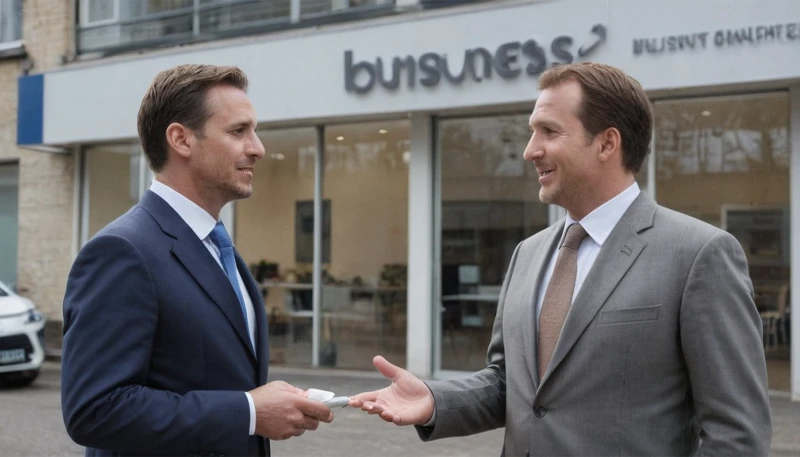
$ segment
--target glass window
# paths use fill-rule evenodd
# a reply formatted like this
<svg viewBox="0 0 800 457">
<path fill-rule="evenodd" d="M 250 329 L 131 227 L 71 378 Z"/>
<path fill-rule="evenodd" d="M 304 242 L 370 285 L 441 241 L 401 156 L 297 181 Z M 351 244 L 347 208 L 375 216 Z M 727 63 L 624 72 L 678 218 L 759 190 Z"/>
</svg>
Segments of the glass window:
<svg viewBox="0 0 800 457">
<path fill-rule="evenodd" d="M 2 0 L 0 3 L 0 43 L 16 41 L 22 39 L 22 0 Z"/>
<path fill-rule="evenodd" d="M 312 290 L 312 260 L 301 255 L 299 261 L 297 238 L 302 237 L 303 252 L 313 252 L 313 238 L 307 233 L 313 233 L 313 211 L 309 220 L 301 217 L 301 224 L 296 223 L 299 203 L 314 201 L 314 168 L 317 145 L 316 128 L 262 130 L 259 135 L 266 149 L 265 157 L 256 163 L 253 180 L 253 193 L 250 198 L 237 201 L 235 215 L 235 239 L 237 250 L 251 269 L 255 278 L 262 286 L 269 319 L 271 363 L 311 366 Z"/>
<path fill-rule="evenodd" d="M 85 24 L 94 24 L 113 20 L 117 17 L 118 0 L 84 0 L 82 5 L 85 9 L 84 16 L 83 14 Z"/>
<path fill-rule="evenodd" d="M 87 240 L 109 223 L 116 219 L 138 202 L 139 198 L 139 162 L 141 155 L 141 147 L 137 144 L 127 144 L 123 145 L 101 145 L 87 148 L 85 152 L 85 174 L 88 185 L 87 189 L 88 195 L 88 225 Z"/>
<path fill-rule="evenodd" d="M 77 39 L 78 52 L 109 52 L 167 44 L 175 44 L 211 40 L 234 35 L 258 34 L 285 29 L 291 23 L 301 21 L 309 24 L 332 21 L 356 20 L 368 15 L 391 14 L 393 0 L 166 0 L 80 0 L 80 17 Z M 14 1 L 21 4 L 21 0 L 0 0 L 0 4 Z"/>
<path fill-rule="evenodd" d="M 325 201 L 330 201 L 330 259 L 323 266 L 321 364 L 345 368 L 372 369 L 372 357 L 380 352 L 399 367 L 406 364 L 406 280 L 408 252 L 408 191 L 409 123 L 405 121 L 382 121 L 326 127 L 326 143 L 323 194 Z"/>
<path fill-rule="evenodd" d="M 19 220 L 19 164 L 1 164 L 0 169 L 0 234 L 0 259 L 4 259 L 0 264 L 0 281 L 10 286 L 17 282 L 17 272 Z M 0 288 L 0 297 L 5 294 Z"/>
<path fill-rule="evenodd" d="M 291 0 L 261 0 L 256 1 L 233 3 L 221 1 L 214 1 L 206 2 L 210 5 L 219 4 L 219 6 L 211 6 L 200 11 L 199 16 L 201 33 L 229 32 L 239 29 L 259 29 L 266 25 L 288 23 L 291 12 Z"/>
<path fill-rule="evenodd" d="M 690 215 L 727 230 L 741 242 L 747 256 L 755 293 L 755 301 L 764 322 L 764 343 L 768 361 L 770 389 L 789 391 L 789 324 L 788 303 L 790 274 L 789 251 L 790 237 L 789 222 L 790 184 L 789 159 L 789 100 L 786 92 L 659 102 L 655 104 L 656 130 L 656 196 L 660 204 Z"/>
<path fill-rule="evenodd" d="M 439 124 L 439 145 L 441 168 L 441 253 L 440 288 L 442 307 L 440 352 L 442 369 L 472 371 L 484 367 L 487 348 L 502 283 L 516 245 L 525 238 L 548 226 L 548 208 L 538 199 L 539 183 L 535 168 L 521 157 L 530 137 L 528 122 L 529 114 L 443 120 Z"/>
</svg>

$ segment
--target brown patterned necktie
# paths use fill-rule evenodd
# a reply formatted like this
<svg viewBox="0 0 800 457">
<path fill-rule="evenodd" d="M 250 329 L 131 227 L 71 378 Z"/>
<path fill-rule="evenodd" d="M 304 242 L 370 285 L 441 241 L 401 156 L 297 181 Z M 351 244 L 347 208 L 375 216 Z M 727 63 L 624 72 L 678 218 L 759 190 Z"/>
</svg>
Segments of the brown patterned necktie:
<svg viewBox="0 0 800 457">
<path fill-rule="evenodd" d="M 582 241 L 588 234 L 580 224 L 574 223 L 569 227 L 559 250 L 555 266 L 544 296 L 539 318 L 538 349 L 538 362 L 539 380 L 541 381 L 549 364 L 568 312 L 571 305 L 577 273 L 577 251 Z"/>
</svg>

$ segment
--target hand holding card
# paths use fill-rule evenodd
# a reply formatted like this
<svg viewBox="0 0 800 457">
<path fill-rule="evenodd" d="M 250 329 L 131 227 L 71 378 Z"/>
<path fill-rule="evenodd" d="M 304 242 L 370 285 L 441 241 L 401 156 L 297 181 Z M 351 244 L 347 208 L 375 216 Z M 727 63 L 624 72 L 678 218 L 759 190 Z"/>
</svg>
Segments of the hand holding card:
<svg viewBox="0 0 800 457">
<path fill-rule="evenodd" d="M 342 396 L 337 397 L 333 392 L 313 388 L 307 390 L 308 398 L 314 400 L 322 402 L 330 408 L 336 408 L 348 405 L 350 398 Z"/>
</svg>

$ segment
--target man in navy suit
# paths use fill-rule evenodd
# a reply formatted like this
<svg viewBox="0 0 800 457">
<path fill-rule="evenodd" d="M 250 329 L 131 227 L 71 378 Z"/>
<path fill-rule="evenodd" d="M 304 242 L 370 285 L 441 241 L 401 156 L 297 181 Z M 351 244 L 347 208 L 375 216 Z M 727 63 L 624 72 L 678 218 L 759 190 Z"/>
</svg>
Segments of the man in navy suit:
<svg viewBox="0 0 800 457">
<path fill-rule="evenodd" d="M 156 180 L 135 207 L 100 231 L 80 252 L 70 272 L 64 302 L 64 336 L 62 360 L 62 408 L 67 431 L 74 441 L 87 447 L 86 456 L 137 455 L 269 455 L 269 439 L 286 439 L 317 428 L 319 421 L 330 422 L 334 415 L 323 403 L 308 399 L 305 391 L 280 381 L 266 383 L 269 355 L 266 312 L 256 284 L 233 247 L 224 226 L 218 221 L 221 208 L 229 202 L 250 196 L 255 162 L 264 156 L 264 147 L 256 134 L 257 118 L 246 94 L 247 78 L 239 68 L 202 65 L 182 65 L 159 73 L 145 95 L 138 116 L 139 138 Z"/>
</svg>

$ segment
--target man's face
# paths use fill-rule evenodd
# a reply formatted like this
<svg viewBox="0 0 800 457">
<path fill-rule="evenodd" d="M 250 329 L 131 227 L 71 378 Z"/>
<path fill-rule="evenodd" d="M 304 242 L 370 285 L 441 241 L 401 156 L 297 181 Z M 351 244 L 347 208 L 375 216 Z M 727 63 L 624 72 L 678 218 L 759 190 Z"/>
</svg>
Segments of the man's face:
<svg viewBox="0 0 800 457">
<path fill-rule="evenodd" d="M 532 135 L 524 153 L 524 159 L 534 162 L 541 186 L 539 196 L 542 202 L 562 206 L 574 217 L 582 218 L 588 212 L 585 207 L 592 199 L 588 198 L 593 187 L 602 177 L 597 155 L 599 148 L 594 139 L 590 137 L 577 116 L 583 91 L 577 81 L 567 80 L 543 91 L 537 101 L 529 122 Z"/>
<path fill-rule="evenodd" d="M 206 105 L 210 115 L 201 132 L 196 132 L 192 153 L 191 167 L 195 182 L 207 201 L 221 206 L 231 201 L 249 197 L 252 193 L 252 181 L 255 162 L 264 156 L 265 150 L 255 131 L 257 123 L 254 109 L 244 92 L 232 86 L 215 86 L 206 93 Z"/>
</svg>

